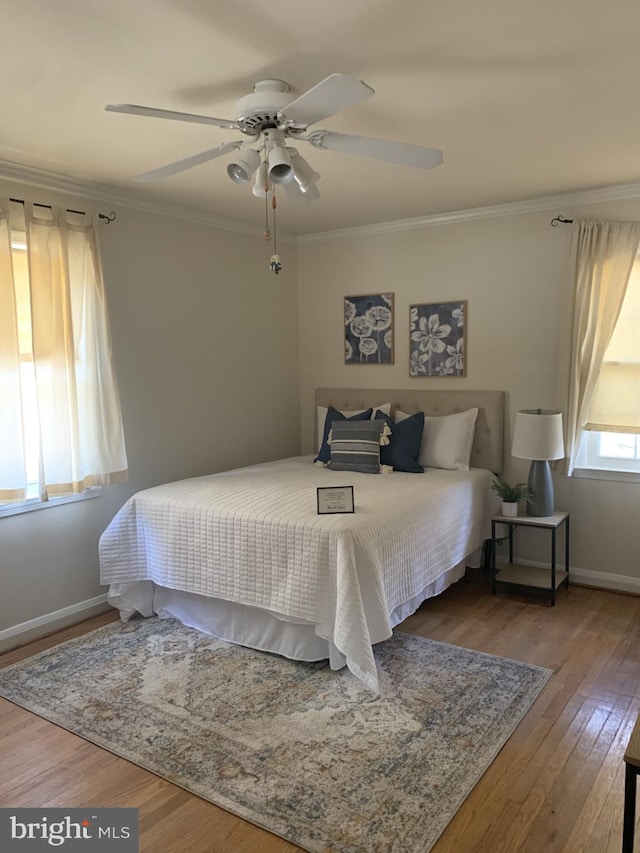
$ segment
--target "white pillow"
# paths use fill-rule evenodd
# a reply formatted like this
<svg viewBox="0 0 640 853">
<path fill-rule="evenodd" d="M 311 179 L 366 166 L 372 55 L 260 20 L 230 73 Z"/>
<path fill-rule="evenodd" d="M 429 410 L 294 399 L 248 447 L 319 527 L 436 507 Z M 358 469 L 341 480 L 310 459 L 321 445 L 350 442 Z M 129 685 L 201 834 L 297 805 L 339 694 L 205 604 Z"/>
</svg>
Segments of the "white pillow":
<svg viewBox="0 0 640 853">
<path fill-rule="evenodd" d="M 466 411 L 449 415 L 436 417 L 425 416 L 425 421 L 419 457 L 419 463 L 425 467 L 438 468 L 452 470 L 469 470 L 470 458 L 478 409 L 473 408 Z M 395 416 L 397 423 L 403 420 L 410 415 L 398 410 Z"/>
<path fill-rule="evenodd" d="M 324 428 L 328 407 L 319 407 L 317 409 L 317 437 L 316 452 L 321 448 L 324 435 Z M 387 403 L 373 408 L 371 419 L 375 419 L 376 411 L 381 411 L 385 414 L 390 417 L 391 409 L 391 403 Z M 348 411 L 342 409 L 341 414 L 348 418 L 367 410 L 365 409 Z"/>
</svg>

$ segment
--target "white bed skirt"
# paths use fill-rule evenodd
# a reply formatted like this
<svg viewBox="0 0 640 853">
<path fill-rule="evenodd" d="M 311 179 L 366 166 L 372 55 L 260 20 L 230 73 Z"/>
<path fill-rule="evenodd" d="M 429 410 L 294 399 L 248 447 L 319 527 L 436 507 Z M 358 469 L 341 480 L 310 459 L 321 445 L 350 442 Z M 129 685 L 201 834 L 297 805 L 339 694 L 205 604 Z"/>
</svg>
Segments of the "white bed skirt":
<svg viewBox="0 0 640 853">
<path fill-rule="evenodd" d="M 247 647 L 280 655 L 293 660 L 306 661 L 328 660 L 332 669 L 337 670 L 347 665 L 345 658 L 332 642 L 318 635 L 315 624 L 289 621 L 280 615 L 249 606 L 159 586 L 151 581 L 146 580 L 130 583 L 115 583 L 110 586 L 107 601 L 120 612 L 121 619 L 126 622 L 137 612 L 146 617 L 156 615 L 160 618 L 175 618 L 185 625 L 225 641 Z M 468 565 L 479 565 L 481 558 L 481 549 L 477 549 L 460 563 L 440 576 L 417 596 L 396 608 L 390 616 L 391 626 L 395 627 L 415 612 L 424 600 L 438 595 L 463 576 Z"/>
</svg>

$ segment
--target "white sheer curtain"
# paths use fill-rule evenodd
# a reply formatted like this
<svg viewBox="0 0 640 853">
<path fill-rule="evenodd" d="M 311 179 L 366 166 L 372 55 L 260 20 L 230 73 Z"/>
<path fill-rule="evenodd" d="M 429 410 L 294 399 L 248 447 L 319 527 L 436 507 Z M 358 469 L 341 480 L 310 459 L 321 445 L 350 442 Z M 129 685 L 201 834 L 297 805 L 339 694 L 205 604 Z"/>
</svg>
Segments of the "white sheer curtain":
<svg viewBox="0 0 640 853">
<path fill-rule="evenodd" d="M 570 475 L 574 469 L 582 430 L 588 422 L 589 410 L 605 353 L 610 342 L 623 301 L 640 242 L 640 223 L 577 220 L 572 227 L 573 292 L 570 343 L 569 373 L 564 396 L 566 458 L 558 466 L 558 470 Z"/>
<path fill-rule="evenodd" d="M 29 437 L 36 435 L 41 498 L 77 494 L 92 486 L 122 481 L 127 477 L 127 462 L 118 391 L 113 365 L 106 303 L 95 233 L 89 217 L 75 217 L 72 223 L 66 210 L 41 208 L 25 203 L 23 208 L 5 199 L 0 202 L 0 362 L 2 405 L 0 444 L 0 501 L 23 500 L 30 480 L 29 465 L 33 465 L 33 440 L 29 448 Z"/>
<path fill-rule="evenodd" d="M 622 307 L 612 336 L 606 351 L 590 405 L 586 430 L 605 432 L 630 433 L 640 434 L 640 258 L 637 257 L 628 283 Z"/>
<path fill-rule="evenodd" d="M 18 338 L 18 320 L 12 261 L 11 234 L 8 216 L 8 205 L 4 203 L 0 212 L 0 501 L 22 501 L 26 495 L 26 472 L 22 425 L 21 385 L 20 381 L 21 359 Z"/>
</svg>

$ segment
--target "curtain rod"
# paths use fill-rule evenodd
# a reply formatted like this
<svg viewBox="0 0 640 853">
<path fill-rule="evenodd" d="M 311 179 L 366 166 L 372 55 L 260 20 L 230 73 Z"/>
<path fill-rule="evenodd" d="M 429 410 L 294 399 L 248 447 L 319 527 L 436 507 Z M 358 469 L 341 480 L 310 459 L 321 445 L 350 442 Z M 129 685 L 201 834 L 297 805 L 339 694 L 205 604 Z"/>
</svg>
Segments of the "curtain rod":
<svg viewBox="0 0 640 853">
<path fill-rule="evenodd" d="M 101 213 L 97 214 L 98 218 L 108 224 L 116 219 L 116 211 L 111 211 L 109 215 Z M 83 211 L 67 208 L 66 212 L 82 215 L 86 215 L 86 211 Z M 52 209 L 52 205 L 34 202 L 33 201 L 34 206 L 37 206 L 45 208 Z M 11 197 L 9 200 L 14 203 L 25 204 L 25 200 Z"/>
<path fill-rule="evenodd" d="M 552 227 L 557 227 L 557 225 L 561 223 L 564 224 L 570 224 L 575 221 L 572 219 L 568 219 L 560 215 L 552 219 L 550 223 Z"/>
</svg>

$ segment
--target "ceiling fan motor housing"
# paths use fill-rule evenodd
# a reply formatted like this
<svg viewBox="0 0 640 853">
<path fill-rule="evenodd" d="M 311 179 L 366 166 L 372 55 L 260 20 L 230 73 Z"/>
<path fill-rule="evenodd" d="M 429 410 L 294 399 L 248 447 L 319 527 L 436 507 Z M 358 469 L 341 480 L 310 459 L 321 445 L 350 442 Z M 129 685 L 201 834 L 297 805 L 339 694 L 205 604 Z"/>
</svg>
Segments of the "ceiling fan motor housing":
<svg viewBox="0 0 640 853">
<path fill-rule="evenodd" d="M 254 85 L 252 93 L 238 100 L 235 106 L 236 114 L 236 120 L 242 132 L 254 135 L 266 128 L 274 128 L 279 126 L 278 113 L 292 101 L 289 84 L 281 80 L 272 79 L 258 82 Z"/>
</svg>

